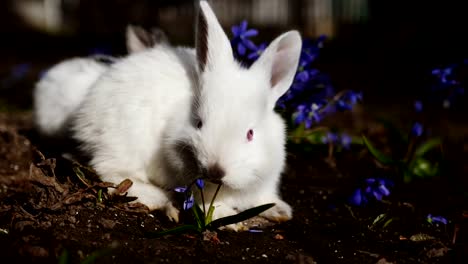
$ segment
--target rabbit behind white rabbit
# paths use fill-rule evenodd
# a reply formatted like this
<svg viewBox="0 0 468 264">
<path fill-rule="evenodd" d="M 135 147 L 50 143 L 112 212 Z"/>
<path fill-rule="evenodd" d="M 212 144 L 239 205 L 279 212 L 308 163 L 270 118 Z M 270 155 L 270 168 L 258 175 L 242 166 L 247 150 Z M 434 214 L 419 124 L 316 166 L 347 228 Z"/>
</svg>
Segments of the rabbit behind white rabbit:
<svg viewBox="0 0 468 264">
<path fill-rule="evenodd" d="M 104 72 L 108 70 L 111 64 L 118 60 L 118 58 L 107 56 L 98 55 L 89 57 L 67 59 L 55 65 L 48 70 L 36 85 L 33 93 L 34 103 L 35 122 L 38 130 L 43 136 L 54 138 L 66 137 L 69 119 L 82 101 L 91 86 Z M 139 26 L 128 25 L 126 31 L 126 45 L 129 53 L 135 53 L 158 44 L 168 44 L 167 36 L 160 30 L 155 28 L 148 32 Z"/>
<path fill-rule="evenodd" d="M 223 184 L 215 202 L 214 219 L 234 214 L 242 210 L 270 202 L 277 203 L 274 207 L 264 212 L 262 216 L 275 221 L 285 221 L 292 217 L 292 208 L 280 198 L 278 189 L 285 160 L 285 126 L 283 120 L 273 109 L 278 98 L 287 91 L 292 82 L 297 68 L 301 46 L 301 39 L 298 31 L 290 31 L 276 38 L 249 69 L 244 68 L 234 59 L 230 42 L 210 7 L 206 1 L 200 1 L 200 11 L 198 16 L 196 57 L 193 50 L 166 46 L 160 46 L 130 56 L 117 63 L 97 81 L 77 113 L 73 128 L 74 136 L 92 156 L 91 164 L 103 180 L 118 183 L 127 178 L 134 182 L 128 193 L 152 209 L 163 209 L 171 219 L 178 220 L 178 211 L 171 202 L 168 191 L 178 185 L 185 185 L 199 177 Z M 217 186 L 209 182 L 205 188 L 209 200 Z M 231 229 L 238 229 L 240 225 L 230 225 Z"/>
</svg>

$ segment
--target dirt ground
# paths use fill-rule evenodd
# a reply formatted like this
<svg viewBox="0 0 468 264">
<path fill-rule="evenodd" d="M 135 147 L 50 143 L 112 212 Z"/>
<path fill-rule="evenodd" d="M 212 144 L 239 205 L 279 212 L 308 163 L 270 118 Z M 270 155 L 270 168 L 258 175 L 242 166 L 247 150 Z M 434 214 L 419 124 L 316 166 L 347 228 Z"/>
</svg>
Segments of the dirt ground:
<svg viewBox="0 0 468 264">
<path fill-rule="evenodd" d="M 191 233 L 172 235 L 160 238 L 147 237 L 148 231 L 164 230 L 176 226 L 159 212 L 148 212 L 145 206 L 129 203 L 123 199 L 107 199 L 105 195 L 108 185 L 99 181 L 86 167 L 55 154 L 40 142 L 33 129 L 31 112 L 11 114 L 2 114 L 0 120 L 0 253 L 3 259 L 25 263 L 78 263 L 82 262 L 117 263 L 308 263 L 464 263 L 468 249 L 468 226 L 466 197 L 451 189 L 453 184 L 466 187 L 467 166 L 462 163 L 467 154 L 466 146 L 456 145 L 451 150 L 454 157 L 450 164 L 451 172 L 461 177 L 452 177 L 452 183 L 438 178 L 423 186 L 419 184 L 407 185 L 395 192 L 387 202 L 374 204 L 361 208 L 349 206 L 346 202 L 358 179 L 370 177 L 377 172 L 375 164 L 361 152 L 338 152 L 333 161 L 326 159 L 327 148 L 316 147 L 313 151 L 292 145 L 288 147 L 288 167 L 281 185 L 283 198 L 294 207 L 294 218 L 287 223 L 275 224 L 258 221 L 261 225 L 250 232 L 218 231 L 210 236 Z M 371 225 L 376 216 L 387 211 L 397 215 L 392 225 L 382 228 Z M 449 221 L 448 225 L 430 225 L 423 219 L 428 213 L 442 213 Z M 192 218 L 188 213 L 182 215 L 181 222 L 188 223 Z"/>
</svg>

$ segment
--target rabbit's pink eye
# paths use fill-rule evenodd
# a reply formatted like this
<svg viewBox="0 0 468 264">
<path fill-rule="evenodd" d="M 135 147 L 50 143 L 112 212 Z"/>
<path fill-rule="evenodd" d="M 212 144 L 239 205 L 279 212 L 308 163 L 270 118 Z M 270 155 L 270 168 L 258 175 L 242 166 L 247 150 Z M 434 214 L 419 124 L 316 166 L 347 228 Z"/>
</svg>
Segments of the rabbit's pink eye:
<svg viewBox="0 0 468 264">
<path fill-rule="evenodd" d="M 247 133 L 247 137 L 248 141 L 252 141 L 253 139 L 254 133 L 252 129 L 249 129 Z"/>
</svg>

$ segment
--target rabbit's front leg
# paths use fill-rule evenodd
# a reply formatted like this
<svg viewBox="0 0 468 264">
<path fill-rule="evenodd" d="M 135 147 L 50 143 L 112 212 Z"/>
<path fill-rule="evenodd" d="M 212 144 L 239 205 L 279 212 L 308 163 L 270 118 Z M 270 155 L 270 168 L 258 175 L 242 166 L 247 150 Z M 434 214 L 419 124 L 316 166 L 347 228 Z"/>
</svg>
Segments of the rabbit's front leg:
<svg viewBox="0 0 468 264">
<path fill-rule="evenodd" d="M 278 188 L 272 184 L 270 185 L 266 184 L 262 188 L 258 189 L 249 199 L 245 200 L 250 201 L 242 205 L 242 211 L 247 209 L 265 204 L 271 203 L 275 203 L 275 206 L 261 213 L 260 212 L 260 216 L 272 221 L 277 222 L 283 222 L 292 219 L 292 209 L 290 205 L 281 199 L 276 190 Z"/>
<path fill-rule="evenodd" d="M 143 181 L 144 177 L 137 177 L 137 175 L 133 174 L 133 177 L 126 177 L 122 175 L 131 175 L 128 173 L 117 173 L 110 177 L 102 176 L 103 180 L 115 183 L 119 183 L 126 179 L 132 180 L 132 186 L 128 190 L 128 196 L 131 196 L 139 198 L 135 201 L 145 204 L 151 211 L 156 210 L 163 210 L 171 221 L 179 222 L 179 210 L 174 207 L 167 194 L 163 189 L 149 182 Z"/>
<path fill-rule="evenodd" d="M 269 220 L 277 222 L 283 222 L 292 219 L 292 209 L 290 205 L 278 197 L 272 199 L 268 202 L 264 202 L 263 204 L 268 203 L 275 203 L 275 206 L 261 213 L 260 216 L 261 216 Z"/>
</svg>

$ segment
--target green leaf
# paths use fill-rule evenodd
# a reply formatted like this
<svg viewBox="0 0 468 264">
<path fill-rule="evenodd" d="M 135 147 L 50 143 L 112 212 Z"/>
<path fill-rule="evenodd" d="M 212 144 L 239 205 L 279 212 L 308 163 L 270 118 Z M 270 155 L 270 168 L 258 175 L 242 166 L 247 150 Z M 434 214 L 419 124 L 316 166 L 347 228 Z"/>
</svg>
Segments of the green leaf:
<svg viewBox="0 0 468 264">
<path fill-rule="evenodd" d="M 373 227 L 386 218 L 387 215 L 384 213 L 382 214 L 381 214 L 375 218 L 371 226 L 372 227 Z"/>
<path fill-rule="evenodd" d="M 362 145 L 364 144 L 362 137 L 355 136 L 351 136 L 351 144 Z"/>
<path fill-rule="evenodd" d="M 98 192 L 97 201 L 98 203 L 102 203 L 103 202 L 102 193 L 102 189 L 99 189 Z"/>
<path fill-rule="evenodd" d="M 442 140 L 439 138 L 432 138 L 427 141 L 419 146 L 416 150 L 415 153 L 415 157 L 420 157 L 432 149 L 441 145 L 442 144 Z"/>
<path fill-rule="evenodd" d="M 197 221 L 197 225 L 200 230 L 204 230 L 206 226 L 204 213 L 203 212 L 198 204 L 195 203 L 192 209 L 194 213 L 196 221 Z"/>
<path fill-rule="evenodd" d="M 269 203 L 245 210 L 235 215 L 220 218 L 211 222 L 207 227 L 209 229 L 215 229 L 219 227 L 223 226 L 240 222 L 251 218 L 267 210 L 275 205 L 275 203 Z"/>
<path fill-rule="evenodd" d="M 394 160 L 384 154 L 373 146 L 367 138 L 363 135 L 362 138 L 363 138 L 363 142 L 364 144 L 373 156 L 380 162 L 385 165 L 391 165 L 396 163 Z"/>
<path fill-rule="evenodd" d="M 82 183 L 89 187 L 91 185 L 86 178 L 85 174 L 83 173 L 79 167 L 73 167 L 73 172 L 74 170 L 75 174 L 79 179 Z"/>
<path fill-rule="evenodd" d="M 382 227 L 383 228 L 385 228 L 393 222 L 394 218 L 391 218 L 387 220 Z"/>
<path fill-rule="evenodd" d="M 215 208 L 213 205 L 209 205 L 211 206 L 209 207 L 207 215 L 205 220 L 205 224 L 208 225 L 212 222 L 213 215 Z"/>
<path fill-rule="evenodd" d="M 69 261 L 69 257 L 68 252 L 65 248 L 60 256 L 58 260 L 58 264 L 67 264 Z"/>
<path fill-rule="evenodd" d="M 174 228 L 162 231 L 156 232 L 146 232 L 146 237 L 151 238 L 158 238 L 166 235 L 173 234 L 179 234 L 190 231 L 194 231 L 199 233 L 203 231 L 204 230 L 200 230 L 197 226 L 193 225 L 183 225 Z"/>
<path fill-rule="evenodd" d="M 423 177 L 434 176 L 438 173 L 438 168 L 437 164 L 431 164 L 431 162 L 423 158 L 417 158 L 411 163 L 409 168 L 411 172 L 415 175 L 419 177 Z"/>
<path fill-rule="evenodd" d="M 299 143 L 302 138 L 303 138 L 304 134 L 305 128 L 304 124 L 301 124 L 298 126 L 293 130 L 289 133 L 289 137 L 288 137 L 291 141 L 295 143 Z"/>
<path fill-rule="evenodd" d="M 325 130 L 313 130 L 307 133 L 306 134 L 306 138 L 309 143 L 316 144 L 323 144 L 322 138 L 327 135 Z"/>
</svg>

